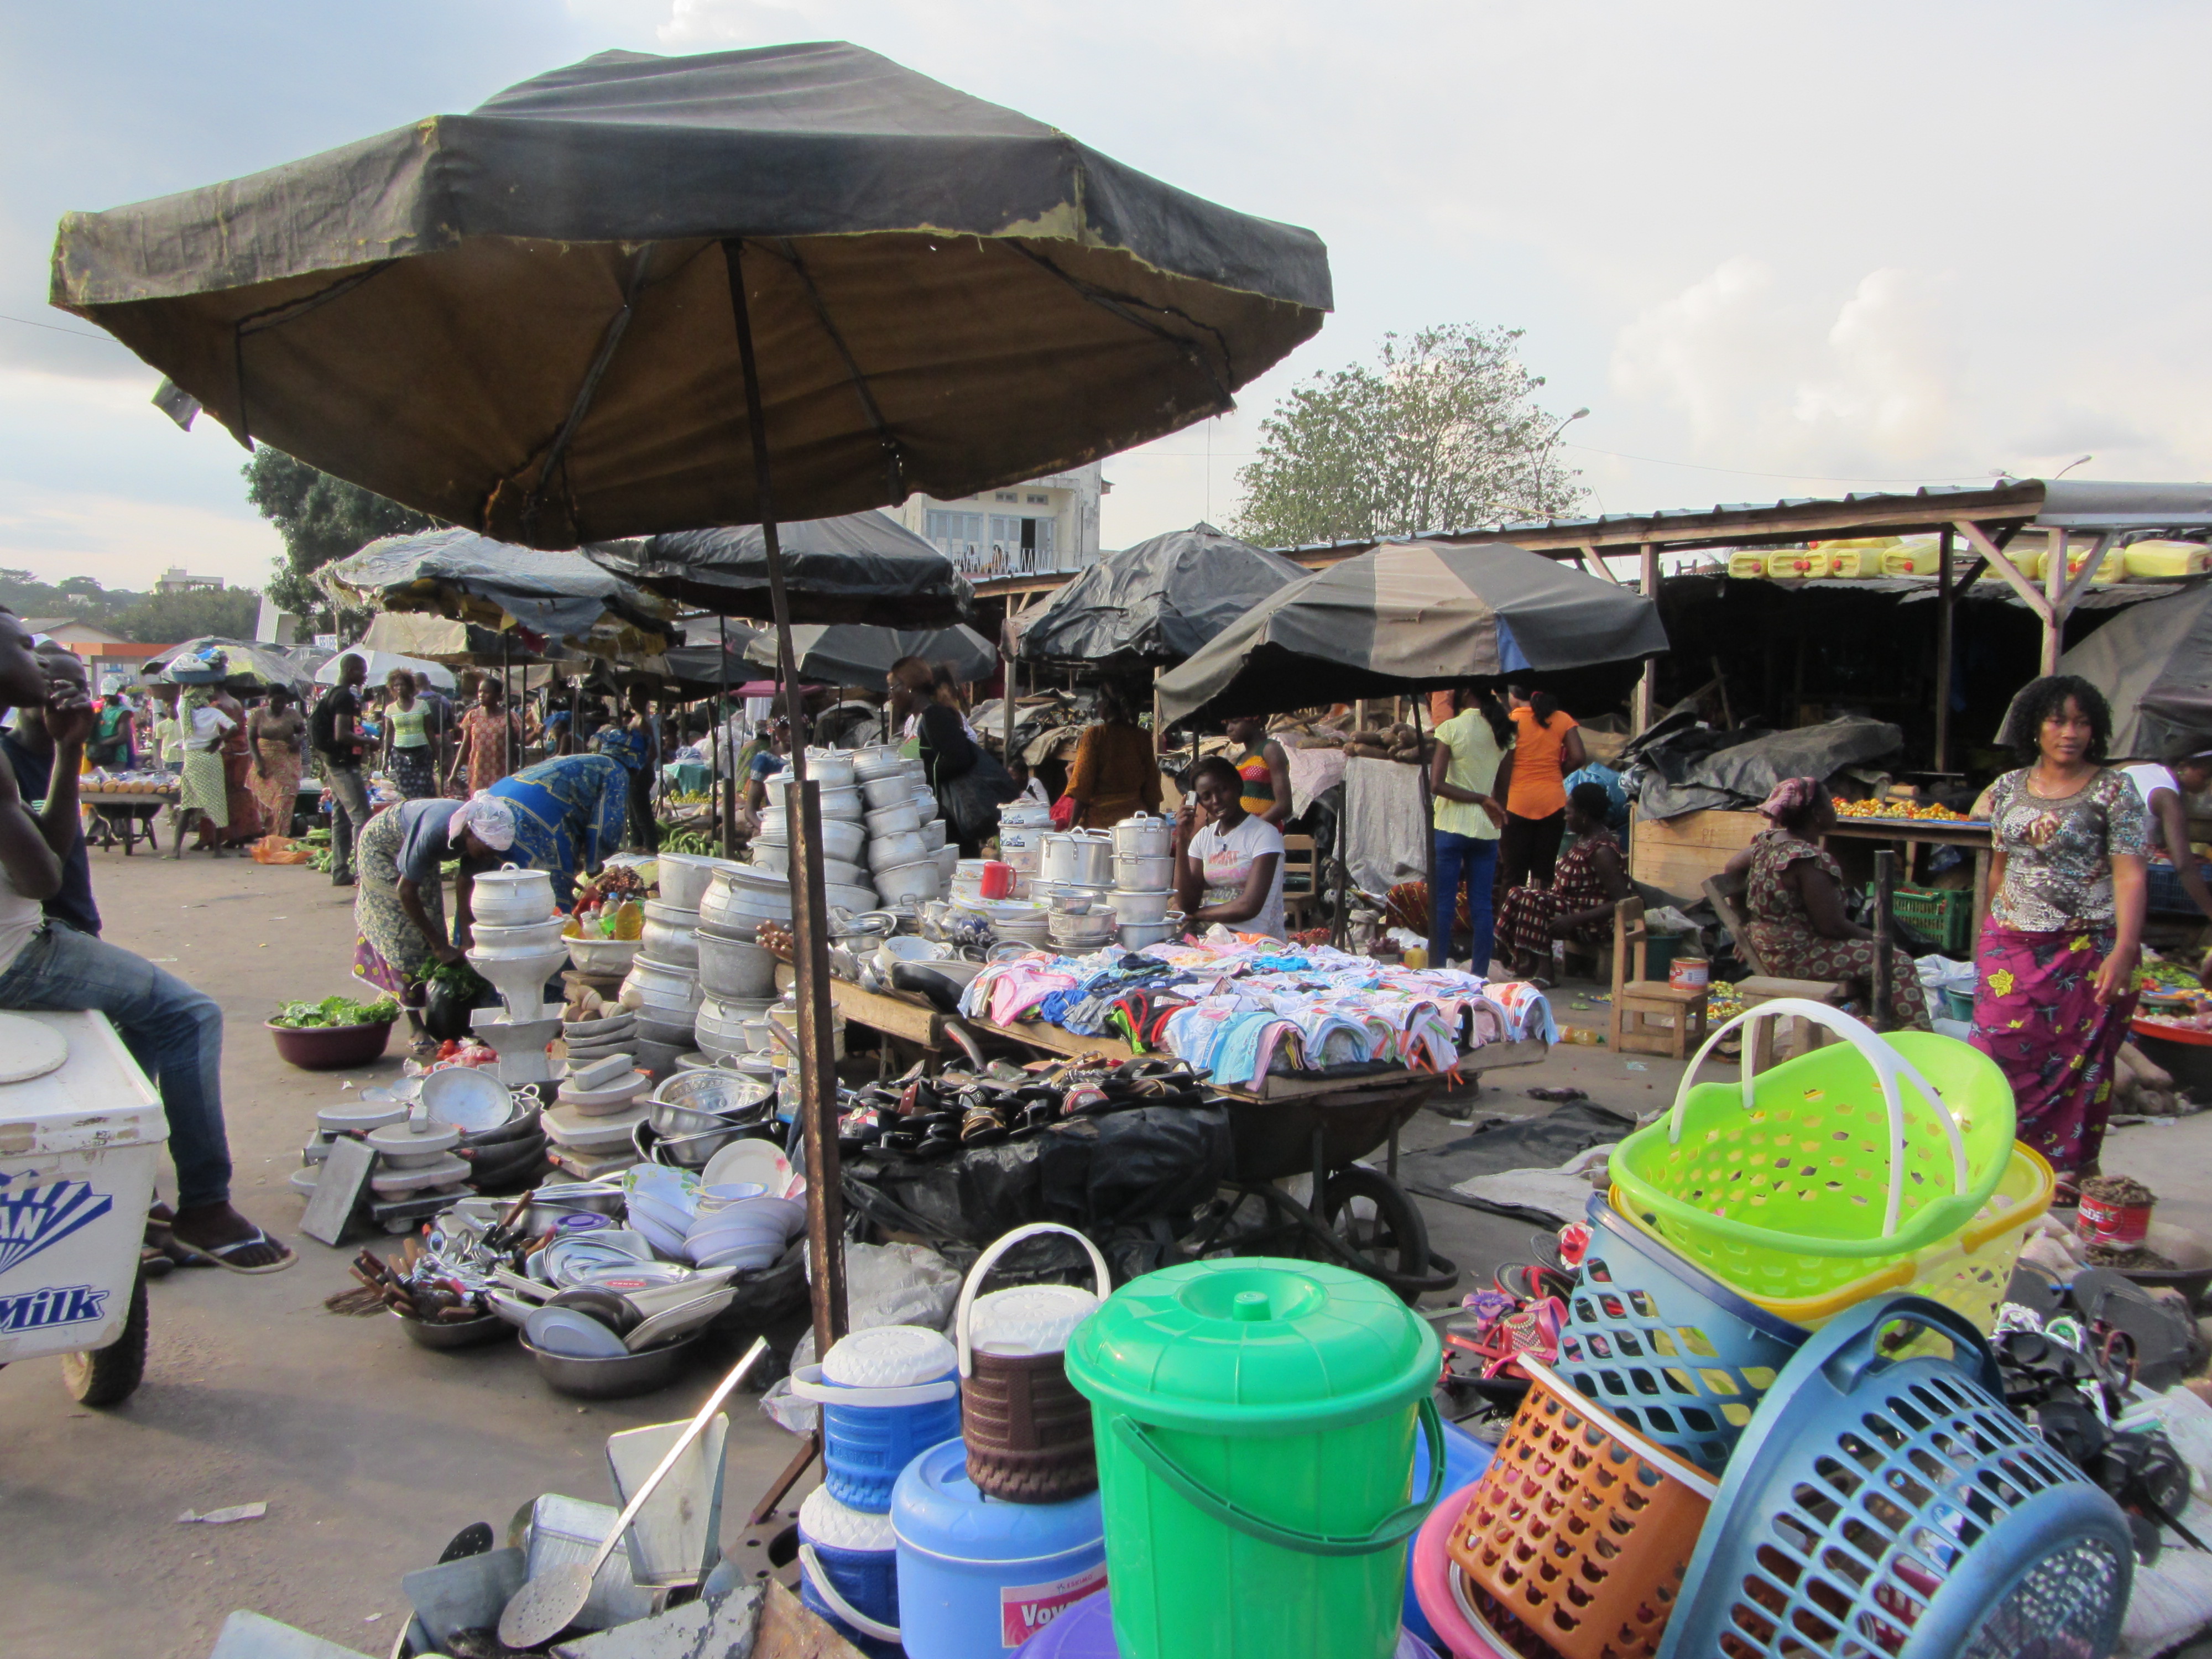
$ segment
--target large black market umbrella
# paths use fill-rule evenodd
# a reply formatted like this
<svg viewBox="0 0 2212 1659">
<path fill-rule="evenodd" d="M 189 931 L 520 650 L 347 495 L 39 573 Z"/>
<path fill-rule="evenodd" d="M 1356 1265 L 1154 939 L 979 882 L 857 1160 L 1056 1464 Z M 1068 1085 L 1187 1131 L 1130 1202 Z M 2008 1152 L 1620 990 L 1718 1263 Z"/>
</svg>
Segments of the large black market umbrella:
<svg viewBox="0 0 2212 1659">
<path fill-rule="evenodd" d="M 882 512 L 871 510 L 835 518 L 779 524 L 778 541 L 792 622 L 814 624 L 856 623 L 890 628 L 936 627 L 956 623 L 970 613 L 972 587 L 945 553 Z M 588 556 L 605 569 L 685 605 L 730 617 L 767 617 L 774 612 L 763 526 L 746 525 L 662 534 L 639 541 L 593 545 Z"/>
<path fill-rule="evenodd" d="M 1055 592 L 1038 611 L 1021 623 L 1016 650 L 1021 659 L 1097 667 L 1110 672 L 1182 663 L 1279 589 L 1313 574 L 1282 556 L 1250 544 L 1202 522 L 1106 556 Z"/>
<path fill-rule="evenodd" d="M 844 515 L 922 493 L 948 500 L 1075 466 L 1232 407 L 1232 393 L 1317 331 L 1331 301 L 1325 251 L 1312 233 L 1233 213 L 1128 169 L 1047 125 L 958 93 L 854 46 L 833 42 L 672 59 L 611 52 L 510 88 L 470 115 L 434 118 L 246 179 L 63 222 L 54 254 L 53 301 L 109 329 L 229 427 L 408 505 L 506 542 L 549 548 L 727 525 L 759 524 L 784 684 L 796 683 L 778 522 Z M 810 1258 L 818 1349 L 842 1334 L 844 1299 L 818 800 L 799 745 L 793 755 L 794 924 Z"/>
<path fill-rule="evenodd" d="M 1048 125 L 957 91 L 857 46 L 832 41 L 678 58 L 610 52 L 509 88 L 468 114 L 438 116 L 243 179 L 62 222 L 52 259 L 52 301 L 111 331 L 230 428 L 420 510 L 504 541 L 547 548 L 769 519 L 750 448 L 730 273 L 742 256 L 779 506 L 788 517 L 822 518 L 900 502 L 917 491 L 945 500 L 1071 468 L 1231 408 L 1232 393 L 1317 331 L 1332 300 L 1325 248 L 1311 232 L 1233 212 L 1128 168 Z"/>
<path fill-rule="evenodd" d="M 389 611 L 422 612 L 503 631 L 519 628 L 527 648 L 556 641 L 594 655 L 645 654 L 661 649 L 670 626 L 665 603 L 579 552 L 541 550 L 500 543 L 465 529 L 447 528 L 378 539 L 323 571 L 328 586 Z"/>
<path fill-rule="evenodd" d="M 1448 686 L 1468 679 L 1526 672 L 1539 674 L 1639 659 L 1665 652 L 1668 644 L 1654 602 L 1626 587 L 1505 543 L 1468 547 L 1424 543 L 1381 545 L 1279 590 L 1157 684 L 1166 719 L 1266 712 Z"/>
<path fill-rule="evenodd" d="M 910 656 L 946 666 L 956 682 L 969 684 L 989 678 L 998 664 L 998 652 L 987 639 L 965 626 L 931 629 L 902 629 L 854 624 L 795 626 L 791 632 L 800 679 L 838 686 L 881 687 L 892 664 Z M 744 653 L 752 662 L 773 668 L 776 662 L 775 636 L 765 632 L 756 635 Z"/>
</svg>

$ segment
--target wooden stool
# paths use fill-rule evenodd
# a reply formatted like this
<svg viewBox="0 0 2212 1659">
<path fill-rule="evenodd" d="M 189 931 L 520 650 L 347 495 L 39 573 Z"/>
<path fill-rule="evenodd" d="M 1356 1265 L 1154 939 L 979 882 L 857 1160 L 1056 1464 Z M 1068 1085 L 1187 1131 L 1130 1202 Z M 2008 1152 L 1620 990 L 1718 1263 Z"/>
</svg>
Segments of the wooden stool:
<svg viewBox="0 0 2212 1659">
<path fill-rule="evenodd" d="M 1738 981 L 1736 992 L 1747 1012 L 1761 1003 L 1784 998 L 1794 998 L 1840 1006 L 1848 988 L 1842 982 L 1806 981 L 1760 975 Z M 1785 1024 L 1786 1058 L 1802 1054 L 1831 1039 L 1830 1030 L 1802 1017 L 1790 1017 Z M 1753 1073 L 1765 1071 L 1774 1063 L 1773 1037 L 1777 1026 L 1785 1022 L 1764 1021 L 1751 1028 L 1755 1032 L 1747 1060 Z"/>
<path fill-rule="evenodd" d="M 1706 988 L 1684 988 L 1646 978 L 1646 947 L 1650 936 L 1644 923 L 1644 902 L 1633 897 L 1619 901 L 1615 906 L 1610 1039 L 1616 1052 L 1657 1054 L 1684 1060 L 1707 1036 Z"/>
</svg>

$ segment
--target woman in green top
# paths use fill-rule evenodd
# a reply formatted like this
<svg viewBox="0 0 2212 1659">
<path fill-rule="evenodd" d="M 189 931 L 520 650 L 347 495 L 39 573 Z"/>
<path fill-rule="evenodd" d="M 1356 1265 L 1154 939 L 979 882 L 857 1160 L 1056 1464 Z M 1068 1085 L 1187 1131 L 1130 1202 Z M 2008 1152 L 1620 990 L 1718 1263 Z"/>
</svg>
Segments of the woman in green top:
<svg viewBox="0 0 2212 1659">
<path fill-rule="evenodd" d="M 1512 724 L 1492 692 L 1462 687 L 1453 693 L 1456 713 L 1437 727 L 1431 771 L 1436 890 L 1432 896 L 1431 966 L 1443 968 L 1452 955 L 1455 916 L 1462 881 L 1466 884 L 1471 933 L 1469 972 L 1486 974 L 1492 950 L 1492 887 L 1511 765 L 1508 750 Z"/>
<path fill-rule="evenodd" d="M 384 722 L 383 767 L 404 800 L 418 799 L 437 795 L 435 754 L 431 744 L 428 705 L 420 697 L 413 674 L 404 668 L 394 668 L 386 678 L 390 697 Z"/>
</svg>

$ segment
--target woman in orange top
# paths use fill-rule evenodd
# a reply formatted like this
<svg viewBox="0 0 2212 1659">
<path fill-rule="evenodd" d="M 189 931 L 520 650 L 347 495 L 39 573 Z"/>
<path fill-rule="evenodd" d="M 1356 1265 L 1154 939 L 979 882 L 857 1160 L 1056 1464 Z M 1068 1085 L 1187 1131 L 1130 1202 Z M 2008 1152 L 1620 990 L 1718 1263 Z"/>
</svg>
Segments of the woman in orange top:
<svg viewBox="0 0 2212 1659">
<path fill-rule="evenodd" d="M 1586 757 L 1576 720 L 1562 710 L 1550 691 L 1507 688 L 1516 738 L 1499 858 L 1501 887 L 1510 890 L 1531 878 L 1547 887 L 1552 882 L 1564 829 L 1566 797 L 1565 777 L 1585 765 Z"/>
</svg>

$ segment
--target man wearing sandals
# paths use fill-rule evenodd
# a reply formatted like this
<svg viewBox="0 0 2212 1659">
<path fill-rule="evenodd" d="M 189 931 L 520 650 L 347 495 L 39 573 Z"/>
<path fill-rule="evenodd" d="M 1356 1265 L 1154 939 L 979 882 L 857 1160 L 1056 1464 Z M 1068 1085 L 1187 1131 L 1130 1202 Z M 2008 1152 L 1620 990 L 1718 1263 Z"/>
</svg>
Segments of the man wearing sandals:
<svg viewBox="0 0 2212 1659">
<path fill-rule="evenodd" d="M 266 1273 L 290 1265 L 295 1256 L 233 1208 L 228 1195 L 232 1169 L 219 1096 L 222 1016 L 214 1000 L 133 953 L 66 927 L 50 926 L 40 906 L 61 888 L 64 864 L 79 830 L 78 772 L 93 714 L 82 684 L 49 676 L 21 618 L 0 606 L 0 718 L 14 708 L 43 706 L 54 753 L 51 783 L 43 809 L 34 816 L 25 805 L 10 767 L 0 766 L 0 1011 L 100 1011 L 110 1019 L 138 1064 L 160 1086 L 180 1191 L 169 1231 L 180 1254 L 240 1272 Z"/>
</svg>

